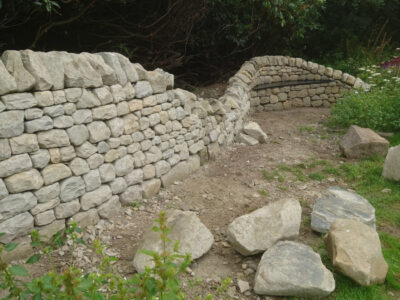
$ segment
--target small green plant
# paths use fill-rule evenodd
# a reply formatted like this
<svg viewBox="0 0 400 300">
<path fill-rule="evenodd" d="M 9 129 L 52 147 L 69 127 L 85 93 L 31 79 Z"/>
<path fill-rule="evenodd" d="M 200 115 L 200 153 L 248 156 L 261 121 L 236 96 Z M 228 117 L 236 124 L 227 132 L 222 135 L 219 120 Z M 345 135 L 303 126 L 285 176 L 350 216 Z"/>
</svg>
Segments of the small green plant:
<svg viewBox="0 0 400 300">
<path fill-rule="evenodd" d="M 284 186 L 278 186 L 278 189 L 282 191 L 283 192 L 287 192 L 288 190 L 288 188 Z"/>
<path fill-rule="evenodd" d="M 310 179 L 318 181 L 323 181 L 321 180 L 325 179 L 325 176 L 322 174 L 318 172 L 313 173 L 309 174 Z"/>
<path fill-rule="evenodd" d="M 263 196 L 267 196 L 270 194 L 268 192 L 263 189 L 259 189 L 261 190 L 258 190 L 258 193 Z"/>
<path fill-rule="evenodd" d="M 267 170 L 263 170 L 263 178 L 266 180 L 270 181 L 274 179 L 274 175 L 268 171 Z"/>
<path fill-rule="evenodd" d="M 12 251 L 18 246 L 13 242 L 0 247 L 0 287 L 7 295 L 4 299 L 63 299 L 67 300 L 84 299 L 94 300 L 101 299 L 117 300 L 140 299 L 152 300 L 156 299 L 165 300 L 173 300 L 186 299 L 186 295 L 181 285 L 181 277 L 191 262 L 190 254 L 183 255 L 178 252 L 179 242 L 175 243 L 172 252 L 168 251 L 170 241 L 168 237 L 170 230 L 167 225 L 166 212 L 161 212 L 157 220 L 158 226 L 153 227 L 154 231 L 160 233 L 163 247 L 161 253 L 153 251 L 143 250 L 143 253 L 152 257 L 155 267 L 147 267 L 143 273 L 136 274 L 130 278 L 124 278 L 112 265 L 117 259 L 104 254 L 105 246 L 96 238 L 93 243 L 94 250 L 100 258 L 98 268 L 99 272 L 93 273 L 85 273 L 74 265 L 73 255 L 76 244 L 85 242 L 80 238 L 82 231 L 75 223 L 70 224 L 64 232 L 57 232 L 50 244 L 43 244 L 37 231 L 32 232 L 32 246 L 38 253 L 29 258 L 26 263 L 36 263 L 40 258 L 40 253 L 44 253 L 50 258 L 50 253 L 68 239 L 71 243 L 71 259 L 68 267 L 60 274 L 55 268 L 45 275 L 27 280 L 31 276 L 22 265 L 9 265 L 1 259 L 2 251 Z M 225 293 L 231 281 L 228 277 L 217 290 L 218 295 Z M 203 299 L 211 300 L 214 296 L 210 294 Z M 26 280 L 21 280 L 22 276 Z"/>
<path fill-rule="evenodd" d="M 315 131 L 316 129 L 315 127 L 311 126 L 299 126 L 298 130 L 302 133 L 305 132 L 310 133 Z"/>
</svg>

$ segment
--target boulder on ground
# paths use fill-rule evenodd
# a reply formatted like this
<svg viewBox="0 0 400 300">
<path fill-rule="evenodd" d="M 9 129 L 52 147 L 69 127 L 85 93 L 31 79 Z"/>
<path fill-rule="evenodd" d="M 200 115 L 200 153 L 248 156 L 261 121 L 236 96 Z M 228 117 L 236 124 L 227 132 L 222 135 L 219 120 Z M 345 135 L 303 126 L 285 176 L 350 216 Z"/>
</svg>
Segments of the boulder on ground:
<svg viewBox="0 0 400 300">
<path fill-rule="evenodd" d="M 209 251 L 214 242 L 213 236 L 204 224 L 200 220 L 194 212 L 175 210 L 168 210 L 166 213 L 167 225 L 171 230 L 168 237 L 170 241 L 167 246 L 167 250 L 172 252 L 176 241 L 179 241 L 179 253 L 183 254 L 190 253 L 192 259 L 197 259 Z M 142 253 L 141 250 L 148 250 L 155 251 L 159 253 L 163 252 L 163 243 L 160 236 L 160 232 L 156 232 L 152 230 L 153 226 L 159 227 L 159 223 L 154 223 L 152 227 L 145 233 L 142 244 L 138 248 L 133 261 L 133 264 L 138 273 L 144 272 L 146 266 L 152 267 L 154 264 L 152 260 L 152 257 Z"/>
<path fill-rule="evenodd" d="M 228 226 L 227 233 L 227 239 L 238 252 L 246 256 L 264 252 L 280 240 L 293 239 L 298 237 L 301 220 L 301 207 L 298 201 L 293 199 L 283 199 L 269 204 L 266 206 L 256 210 L 249 214 L 238 217 Z"/>
<path fill-rule="evenodd" d="M 375 230 L 375 209 L 365 198 L 355 193 L 347 191 L 337 187 L 329 187 L 321 198 L 317 199 L 314 205 L 311 215 L 311 228 L 316 231 L 324 233 L 328 232 L 331 225 L 335 220 L 345 218 L 356 219 L 366 224 Z"/>
<path fill-rule="evenodd" d="M 362 128 L 352 124 L 347 133 L 343 136 L 339 146 L 343 154 L 348 158 L 362 158 L 369 157 L 375 155 L 386 156 L 389 147 L 389 143 L 387 140 L 380 136 L 369 128 Z"/>
<path fill-rule="evenodd" d="M 256 122 L 249 122 L 245 124 L 243 128 L 243 132 L 248 135 L 259 141 L 261 143 L 266 143 L 268 138 L 264 131 L 261 128 Z"/>
<path fill-rule="evenodd" d="M 246 145 L 253 146 L 257 144 L 259 144 L 258 140 L 248 135 L 243 133 L 239 133 L 236 137 L 236 141 L 239 143 L 242 143 Z"/>
<path fill-rule="evenodd" d="M 398 146 L 390 148 L 386 157 L 384 164 L 382 176 L 388 179 L 397 180 L 395 181 L 400 181 L 400 145 L 398 145 Z"/>
<path fill-rule="evenodd" d="M 287 241 L 281 241 L 264 253 L 258 266 L 255 278 L 255 284 L 254 289 L 255 293 L 260 295 L 283 296 L 314 297 L 324 297 L 330 294 L 335 288 L 335 282 L 332 273 L 323 265 L 319 254 L 315 253 L 310 247 L 297 242 Z"/>
<path fill-rule="evenodd" d="M 379 238 L 377 232 L 368 226 L 356 220 L 346 219 L 340 219 L 333 223 L 326 238 L 328 252 L 332 260 L 333 265 L 339 269 L 343 273 L 361 285 L 365 286 L 384 282 L 388 271 L 388 265 L 384 259 Z"/>
</svg>

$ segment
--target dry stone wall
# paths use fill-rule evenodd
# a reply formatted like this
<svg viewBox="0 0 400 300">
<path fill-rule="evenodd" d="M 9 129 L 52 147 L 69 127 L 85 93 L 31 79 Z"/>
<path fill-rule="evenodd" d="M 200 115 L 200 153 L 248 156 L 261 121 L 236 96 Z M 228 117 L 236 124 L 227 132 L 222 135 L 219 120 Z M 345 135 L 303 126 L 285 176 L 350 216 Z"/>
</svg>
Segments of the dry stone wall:
<svg viewBox="0 0 400 300">
<path fill-rule="evenodd" d="M 27 241 L 27 236 L 32 229 L 37 229 L 45 241 L 73 219 L 83 226 L 97 223 L 100 218 L 109 218 L 123 205 L 128 205 L 157 194 L 161 186 L 167 186 L 186 177 L 198 168 L 205 160 L 215 158 L 221 146 L 232 143 L 236 134 L 241 131 L 251 105 L 255 110 L 288 107 L 287 103 L 296 102 L 302 90 L 288 91 L 286 100 L 279 101 L 279 107 L 271 100 L 276 91 L 272 90 L 263 96 L 253 88 L 272 80 L 287 79 L 284 75 L 295 71 L 299 77 L 310 64 L 312 76 L 338 76 L 336 72 L 296 59 L 281 57 L 259 57 L 246 62 L 230 80 L 224 95 L 218 99 L 202 99 L 187 91 L 174 88 L 174 76 L 160 69 L 148 72 L 140 65 L 117 53 L 77 54 L 62 52 L 34 52 L 30 50 L 17 51 L 4 51 L 0 61 L 0 232 L 7 233 L 0 238 L 0 242 L 7 243 L 14 240 Z M 323 87 L 326 95 L 328 87 L 335 98 L 343 88 L 365 84 L 344 73 L 338 80 L 339 91 L 334 91 L 334 85 Z M 307 91 L 310 103 L 320 100 L 311 98 L 311 84 Z M 298 94 L 292 101 L 293 91 Z M 277 72 L 272 77 L 270 71 Z M 325 72 L 329 75 L 317 75 Z"/>
</svg>

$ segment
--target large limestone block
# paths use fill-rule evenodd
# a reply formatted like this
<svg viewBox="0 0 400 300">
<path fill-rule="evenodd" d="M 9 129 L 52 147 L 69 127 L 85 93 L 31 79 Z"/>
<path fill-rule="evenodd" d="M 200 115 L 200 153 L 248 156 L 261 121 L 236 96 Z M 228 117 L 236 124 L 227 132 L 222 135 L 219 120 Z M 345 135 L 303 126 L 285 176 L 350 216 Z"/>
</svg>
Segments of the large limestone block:
<svg viewBox="0 0 400 300">
<path fill-rule="evenodd" d="M 331 225 L 335 220 L 344 218 L 357 219 L 375 229 L 375 209 L 365 198 L 355 193 L 347 191 L 337 187 L 330 187 L 325 192 L 322 197 L 316 200 L 311 215 L 311 228 L 316 231 L 324 233 L 328 232 Z"/>
<path fill-rule="evenodd" d="M 335 282 L 332 274 L 322 263 L 320 256 L 316 253 L 308 246 L 296 242 L 288 241 L 281 241 L 264 253 L 258 266 L 255 278 L 254 292 L 261 295 L 280 296 L 290 296 L 319 298 L 327 296 L 335 290 Z"/>
<path fill-rule="evenodd" d="M 84 194 L 86 190 L 86 187 L 83 179 L 79 176 L 75 176 L 65 179 L 60 185 L 60 197 L 62 202 L 68 202 L 78 198 Z"/>
<path fill-rule="evenodd" d="M 100 217 L 106 219 L 111 219 L 111 218 L 116 216 L 117 215 L 121 212 L 121 204 L 118 196 L 113 196 L 111 199 L 104 203 L 99 206 L 97 210 Z"/>
<path fill-rule="evenodd" d="M 42 148 L 55 148 L 69 146 L 70 144 L 69 138 L 67 133 L 65 130 L 57 129 L 47 131 L 38 133 L 38 138 L 39 146 Z"/>
<path fill-rule="evenodd" d="M 29 93 L 12 93 L 14 94 L 5 95 L 1 97 L 1 98 L 7 109 L 11 110 L 16 109 L 16 110 L 21 109 L 27 109 L 33 107 L 37 105 L 37 101 L 33 94 Z"/>
<path fill-rule="evenodd" d="M 91 123 L 87 126 L 87 127 L 89 131 L 89 139 L 91 143 L 96 143 L 107 139 L 111 137 L 111 132 L 110 130 L 104 122 L 100 121 L 96 121 Z"/>
<path fill-rule="evenodd" d="M 236 136 L 236 140 L 238 143 L 242 143 L 246 145 L 253 146 L 258 144 L 259 142 L 258 140 L 246 134 L 240 133 Z"/>
<path fill-rule="evenodd" d="M 146 79 L 150 84 L 154 93 L 162 93 L 166 91 L 167 85 L 166 83 L 163 75 L 156 71 L 149 71 L 147 72 L 146 73 Z"/>
<path fill-rule="evenodd" d="M 19 245 L 12 251 L 8 252 L 7 251 L 3 251 L 1 255 L 1 259 L 7 264 L 21 260 L 25 260 L 26 258 L 31 256 L 34 254 L 34 250 L 31 245 L 31 240 L 30 236 L 26 236 L 26 237 L 19 238 L 14 241 L 14 242 Z"/>
<path fill-rule="evenodd" d="M 120 196 L 120 200 L 122 205 L 130 205 L 142 199 L 142 190 L 141 186 L 137 185 L 132 185 L 134 186 L 129 186 Z"/>
<path fill-rule="evenodd" d="M 172 229 L 168 237 L 171 241 L 167 246 L 168 251 L 173 251 L 173 248 L 176 241 L 179 241 L 179 253 L 190 253 L 192 259 L 196 259 L 202 256 L 210 250 L 214 242 L 214 239 L 211 233 L 194 212 L 175 210 L 169 210 L 166 212 L 167 226 Z M 151 257 L 140 252 L 142 250 L 148 250 L 155 251 L 159 253 L 163 251 L 162 247 L 163 243 L 160 237 L 160 232 L 155 232 L 152 230 L 153 226 L 157 226 L 160 224 L 154 223 L 152 227 L 145 233 L 142 244 L 138 248 L 133 261 L 134 268 L 140 273 L 143 272 L 146 266 L 152 267 L 154 264 Z"/>
<path fill-rule="evenodd" d="M 0 200 L 7 196 L 9 194 L 3 180 L 1 178 L 0 180 Z"/>
<path fill-rule="evenodd" d="M 80 74 L 80 78 L 76 78 L 76 82 L 78 83 L 82 82 L 83 83 L 79 86 L 76 87 L 91 88 L 99 87 L 103 85 L 101 74 L 98 73 L 92 66 L 86 56 L 79 54 L 72 54 L 73 64 L 75 66 L 76 66 Z M 66 68 L 67 70 L 67 66 L 63 66 Z"/>
<path fill-rule="evenodd" d="M 2 222 L 9 218 L 21 213 L 25 212 L 31 209 L 36 206 L 37 200 L 35 196 L 30 192 L 18 194 L 13 194 L 6 197 L 0 200 L 0 222 Z"/>
<path fill-rule="evenodd" d="M 54 209 L 55 215 L 57 219 L 64 219 L 72 216 L 78 213 L 80 209 L 81 206 L 79 200 L 75 200 L 70 202 L 64 203 L 62 203 L 59 205 Z"/>
<path fill-rule="evenodd" d="M 93 191 L 89 192 L 85 194 L 81 197 L 81 209 L 85 211 L 90 209 L 91 208 L 98 206 L 108 200 L 112 197 L 112 192 L 109 186 L 108 185 L 104 185 Z"/>
<path fill-rule="evenodd" d="M 269 204 L 266 206 L 256 210 L 249 214 L 238 217 L 228 226 L 227 233 L 227 238 L 234 248 L 243 255 L 251 255 L 263 252 L 271 247 L 280 240 L 293 239 L 298 237 L 301 220 L 301 206 L 297 200 L 289 199 L 283 199 Z"/>
<path fill-rule="evenodd" d="M 110 86 L 114 84 L 118 83 L 118 81 L 115 73 L 113 69 L 104 62 L 103 58 L 99 55 L 92 54 L 84 52 L 80 54 L 84 56 L 86 56 L 85 57 L 91 65 L 100 75 L 102 79 L 104 85 L 108 85 Z"/>
<path fill-rule="evenodd" d="M 13 50 L 8 50 L 2 53 L 1 58 L 5 66 L 8 71 L 14 78 L 16 82 L 18 91 L 21 92 L 25 91 L 30 90 L 34 87 L 35 83 L 35 78 L 24 68 L 20 53 L 19 51 Z"/>
<path fill-rule="evenodd" d="M 19 155 L 15 155 L 7 159 L 0 162 L 0 177 L 5 177 L 10 176 L 14 174 L 29 170 L 31 167 L 32 169 L 32 163 L 30 158 L 28 154 L 23 154 Z"/>
<path fill-rule="evenodd" d="M 42 241 L 46 243 L 46 242 L 50 242 L 52 238 L 57 232 L 62 231 L 64 230 L 66 226 L 65 224 L 65 220 L 57 220 L 52 223 L 48 225 L 37 228 L 37 231 L 38 229 L 41 240 Z"/>
<path fill-rule="evenodd" d="M 51 77 L 53 85 L 52 90 L 60 90 L 64 89 L 64 67 L 62 59 L 60 59 L 60 52 L 54 51 L 50 51 L 52 52 L 38 52 L 39 55 L 43 64 L 46 68 Z"/>
<path fill-rule="evenodd" d="M 7 139 L 0 139 L 0 161 L 1 161 L 10 157 L 11 155 L 11 149 L 9 143 Z"/>
<path fill-rule="evenodd" d="M 27 235 L 33 228 L 34 222 L 32 215 L 28 212 L 24 212 L 13 217 L 1 223 L 0 224 L 0 232 L 5 233 L 5 235 L 0 238 L 0 243 L 9 243 L 14 239 L 23 236 Z"/>
<path fill-rule="evenodd" d="M 44 181 L 45 185 L 49 185 L 56 182 L 66 178 L 70 177 L 72 174 L 71 170 L 65 165 L 61 163 L 57 163 L 59 164 L 52 164 L 46 167 L 42 170 L 42 174 Z"/>
<path fill-rule="evenodd" d="M 139 80 L 136 70 L 133 65 L 128 58 L 119 53 L 115 53 L 116 57 L 117 56 L 120 63 L 121 68 L 123 69 L 126 75 L 128 83 L 129 82 L 135 82 Z"/>
<path fill-rule="evenodd" d="M 343 136 L 339 146 L 343 154 L 348 158 L 363 158 L 375 155 L 386 156 L 389 146 L 389 142 L 385 139 L 370 129 L 368 128 L 362 128 L 352 124 L 347 133 Z"/>
<path fill-rule="evenodd" d="M 339 269 L 344 274 L 348 276 L 361 285 L 365 286 L 384 282 L 388 269 L 388 265 L 384 259 L 379 238 L 377 232 L 368 226 L 358 221 L 349 219 L 336 220 L 332 225 L 326 238 L 328 252 L 332 260 L 333 265 Z"/>
<path fill-rule="evenodd" d="M 0 112 L 0 138 L 5 138 L 17 136 L 23 133 L 24 129 L 24 111 L 17 111 L 13 110 L 15 111 L 10 111 Z"/>
<path fill-rule="evenodd" d="M 153 179 L 145 181 L 144 181 L 142 185 L 143 193 L 143 198 L 148 199 L 156 195 L 157 195 L 160 190 L 161 186 L 161 180 L 159 179 Z"/>
<path fill-rule="evenodd" d="M 108 52 L 100 52 L 102 53 L 97 53 L 97 55 L 100 55 L 103 59 L 105 63 L 111 67 L 114 71 L 116 76 L 119 83 L 123 86 L 128 82 L 127 77 L 125 72 L 121 66 L 119 59 L 116 53 Z"/>
<path fill-rule="evenodd" d="M 32 152 L 39 150 L 39 147 L 36 135 L 34 134 L 23 134 L 19 136 L 12 138 L 9 140 L 13 155 L 14 154 L 20 154 Z"/>
<path fill-rule="evenodd" d="M 52 199 L 49 201 L 44 203 L 40 203 L 30 210 L 31 214 L 34 216 L 38 214 L 51 209 L 59 205 L 60 204 L 60 200 L 57 196 L 57 198 Z"/>
<path fill-rule="evenodd" d="M 8 94 L 17 90 L 17 84 L 13 76 L 10 75 L 7 70 L 2 61 L 0 61 L 0 95 Z"/>
<path fill-rule="evenodd" d="M 25 68 L 35 79 L 35 89 L 40 91 L 45 90 L 49 90 L 52 88 L 53 84 L 52 78 L 49 72 L 45 66 L 39 53 L 31 50 L 24 50 L 20 51 L 23 64 Z"/>
<path fill-rule="evenodd" d="M 176 181 L 179 181 L 185 179 L 192 173 L 197 170 L 200 166 L 200 158 L 196 155 L 191 157 L 188 161 L 181 162 L 176 165 L 167 173 L 161 176 L 161 179 L 163 187 L 166 187 L 172 184 Z"/>
<path fill-rule="evenodd" d="M 398 145 L 398 146 L 390 148 L 384 162 L 383 171 L 382 176 L 388 179 L 397 180 L 395 181 L 400 181 L 400 145 Z"/>
<path fill-rule="evenodd" d="M 245 124 L 243 128 L 244 133 L 245 133 L 250 136 L 257 140 L 261 143 L 266 143 L 267 141 L 267 136 L 261 128 L 256 122 L 249 122 Z"/>
<path fill-rule="evenodd" d="M 51 201 L 51 200 L 59 197 L 60 191 L 60 186 L 58 182 L 56 182 L 56 183 L 42 187 L 42 188 L 34 192 L 35 196 L 38 198 L 38 202 L 41 203 L 45 203 Z"/>
<path fill-rule="evenodd" d="M 83 228 L 96 225 L 99 221 L 100 219 L 96 208 L 95 210 L 94 208 L 87 211 L 79 212 L 69 219 L 68 223 L 72 222 L 73 221 L 77 223 L 79 227 Z"/>
<path fill-rule="evenodd" d="M 52 129 L 54 124 L 53 123 L 53 119 L 48 116 L 43 116 L 43 117 L 26 122 L 25 123 L 25 132 L 30 133 L 34 133 L 40 131 L 44 131 Z"/>
<path fill-rule="evenodd" d="M 5 178 L 4 182 L 6 183 L 7 189 L 11 193 L 18 193 L 31 190 L 36 190 L 40 188 L 43 184 L 43 179 L 40 173 L 35 169 L 31 169 L 31 170 L 12 175 L 12 176 Z"/>
</svg>

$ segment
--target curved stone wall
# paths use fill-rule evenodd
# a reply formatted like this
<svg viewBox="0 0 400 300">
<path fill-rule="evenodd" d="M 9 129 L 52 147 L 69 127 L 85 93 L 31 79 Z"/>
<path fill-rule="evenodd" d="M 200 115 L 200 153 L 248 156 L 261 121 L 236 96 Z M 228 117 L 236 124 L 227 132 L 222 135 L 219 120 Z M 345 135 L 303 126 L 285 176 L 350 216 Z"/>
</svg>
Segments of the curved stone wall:
<svg viewBox="0 0 400 300">
<path fill-rule="evenodd" d="M 284 92 L 288 94 L 287 99 L 278 107 L 271 97 L 276 94 L 275 88 L 265 90 L 268 101 L 261 96 L 260 85 L 289 79 L 298 80 L 305 70 L 316 78 L 339 78 L 338 72 L 298 59 L 279 57 L 258 57 L 244 63 L 240 70 L 230 79 L 227 89 L 220 99 L 202 99 L 187 91 L 174 88 L 174 76 L 160 69 L 148 71 L 118 53 L 74 54 L 63 52 L 44 52 L 24 51 L 4 51 L 0 63 L 0 232 L 7 233 L 0 238 L 0 242 L 6 243 L 16 239 L 26 241 L 26 237 L 32 229 L 37 228 L 45 241 L 62 228 L 72 219 L 84 226 L 97 223 L 100 218 L 110 218 L 121 205 L 126 205 L 157 194 L 161 186 L 167 186 L 186 177 L 208 159 L 213 159 L 221 147 L 234 141 L 235 135 L 242 129 L 244 121 L 250 111 L 250 102 L 255 110 L 287 107 L 289 103 L 298 103 L 299 93 Z M 340 79 L 334 79 L 339 89 L 364 85 L 361 81 L 348 75 L 340 74 Z M 328 83 L 325 92 L 333 87 Z M 333 97 L 339 97 L 339 93 L 334 92 Z M 310 85 L 306 94 L 314 87 Z M 301 103 L 305 105 L 304 97 Z"/>
</svg>

